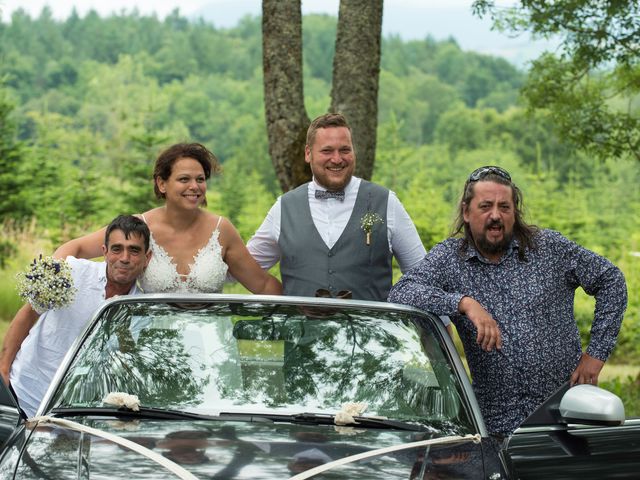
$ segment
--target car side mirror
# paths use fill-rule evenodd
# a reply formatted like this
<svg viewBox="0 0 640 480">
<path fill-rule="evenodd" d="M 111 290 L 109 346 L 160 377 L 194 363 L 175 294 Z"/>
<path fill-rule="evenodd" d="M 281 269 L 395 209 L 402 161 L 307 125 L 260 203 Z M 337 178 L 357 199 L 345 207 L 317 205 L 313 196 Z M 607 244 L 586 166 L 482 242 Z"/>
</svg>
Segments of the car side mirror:
<svg viewBox="0 0 640 480">
<path fill-rule="evenodd" d="M 624 424 L 625 420 L 625 413 L 624 406 L 620 398 L 616 395 L 608 391 L 593 385 L 581 384 L 570 388 L 562 397 L 559 407 L 559 411 L 563 421 L 570 423 L 575 423 L 593 425 L 606 425 L 611 426 Z"/>
</svg>

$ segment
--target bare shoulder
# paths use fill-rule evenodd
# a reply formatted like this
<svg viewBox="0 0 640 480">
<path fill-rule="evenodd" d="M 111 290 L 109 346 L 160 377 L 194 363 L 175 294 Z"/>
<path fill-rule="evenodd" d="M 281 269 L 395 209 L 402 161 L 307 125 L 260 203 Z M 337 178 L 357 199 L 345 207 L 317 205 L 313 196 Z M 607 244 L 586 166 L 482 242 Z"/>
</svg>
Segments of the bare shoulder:
<svg viewBox="0 0 640 480">
<path fill-rule="evenodd" d="M 223 217 L 219 215 L 205 210 L 201 210 L 198 221 L 200 227 L 205 228 L 211 231 L 212 229 L 214 230 L 217 228 L 223 230 L 225 223 L 229 222 Z"/>
<path fill-rule="evenodd" d="M 216 215 L 215 216 L 215 221 L 218 229 L 220 233 L 220 242 L 228 245 L 229 244 L 239 241 L 242 241 L 238 231 L 231 221 L 228 218 Z"/>
<path fill-rule="evenodd" d="M 134 215 L 144 220 L 148 223 L 151 222 L 151 223 L 155 222 L 160 221 L 164 210 L 162 207 L 156 207 L 158 208 L 151 209 L 145 212 Z"/>
<path fill-rule="evenodd" d="M 233 224 L 228 218 L 215 215 L 215 221 L 218 226 L 218 228 L 222 234 L 235 233 L 237 234 L 237 229 Z"/>
</svg>

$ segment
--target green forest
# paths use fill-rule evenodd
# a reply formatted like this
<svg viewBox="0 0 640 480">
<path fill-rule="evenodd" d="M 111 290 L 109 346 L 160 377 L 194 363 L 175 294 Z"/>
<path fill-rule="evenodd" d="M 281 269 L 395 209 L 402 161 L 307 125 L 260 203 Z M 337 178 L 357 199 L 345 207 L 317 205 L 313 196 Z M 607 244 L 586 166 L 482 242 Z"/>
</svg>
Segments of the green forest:
<svg viewBox="0 0 640 480">
<path fill-rule="evenodd" d="M 51 253 L 59 243 L 102 226 L 119 213 L 137 213 L 156 205 L 151 182 L 152 164 L 161 148 L 180 141 L 198 141 L 210 148 L 220 159 L 224 172 L 210 181 L 207 208 L 230 218 L 246 241 L 254 233 L 280 191 L 268 151 L 263 99 L 261 18 L 245 17 L 232 29 L 219 29 L 203 21 L 191 21 L 176 11 L 163 19 L 131 13 L 102 17 L 94 12 L 57 21 L 46 7 L 36 19 L 21 10 L 0 22 L 0 218 L 3 224 L 0 245 L 0 318 L 6 325 L 20 305 L 14 277 L 38 253 Z M 529 75 L 503 59 L 462 50 L 454 39 L 406 41 L 394 36 L 382 38 L 377 151 L 373 180 L 395 191 L 412 217 L 427 250 L 448 236 L 463 184 L 471 169 L 494 163 L 507 169 L 523 192 L 528 222 L 557 231 L 612 260 L 625 274 L 628 284 L 629 304 L 618 343 L 609 364 L 640 366 L 640 161 L 629 154 L 603 158 L 578 149 L 555 132 L 550 111 L 527 109 L 520 97 Z M 305 101 L 310 118 L 328 109 L 337 18 L 325 15 L 308 15 L 303 18 Z M 584 341 L 588 342 L 594 304 L 582 291 L 576 299 L 576 314 Z M 609 381 L 612 390 L 630 388 L 632 378 L 623 376 Z"/>
</svg>

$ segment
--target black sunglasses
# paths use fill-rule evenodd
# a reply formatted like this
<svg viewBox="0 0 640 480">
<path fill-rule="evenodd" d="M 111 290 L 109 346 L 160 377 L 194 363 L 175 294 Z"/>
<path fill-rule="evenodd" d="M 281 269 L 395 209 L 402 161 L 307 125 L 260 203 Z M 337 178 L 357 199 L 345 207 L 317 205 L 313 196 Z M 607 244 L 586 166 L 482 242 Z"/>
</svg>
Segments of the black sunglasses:
<svg viewBox="0 0 640 480">
<path fill-rule="evenodd" d="M 480 180 L 488 175 L 493 174 L 505 179 L 511 183 L 511 177 L 509 173 L 505 170 L 500 167 L 494 166 L 485 166 L 477 169 L 472 172 L 469 177 L 467 182 L 475 182 Z"/>
</svg>

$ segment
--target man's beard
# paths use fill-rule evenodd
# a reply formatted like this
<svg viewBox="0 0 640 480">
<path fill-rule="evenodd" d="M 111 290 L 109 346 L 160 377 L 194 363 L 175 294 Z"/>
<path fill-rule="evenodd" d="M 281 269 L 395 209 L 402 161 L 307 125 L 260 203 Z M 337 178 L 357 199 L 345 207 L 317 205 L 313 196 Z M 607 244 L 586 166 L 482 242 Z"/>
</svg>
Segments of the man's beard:
<svg viewBox="0 0 640 480">
<path fill-rule="evenodd" d="M 474 239 L 477 249 L 482 253 L 492 255 L 502 254 L 506 251 L 512 240 L 513 236 L 513 232 L 507 233 L 504 229 L 504 225 L 499 221 L 491 222 L 485 229 L 484 234 Z M 497 225 L 503 227 L 503 237 L 501 241 L 497 242 L 490 242 L 487 237 L 487 232 L 491 227 Z"/>
</svg>

